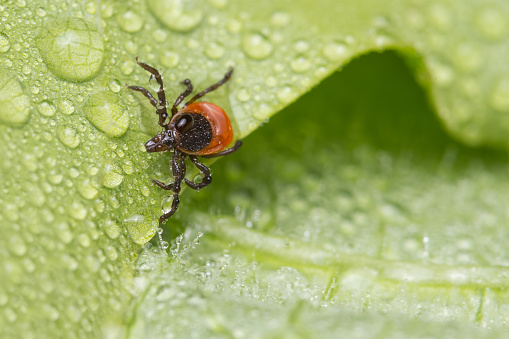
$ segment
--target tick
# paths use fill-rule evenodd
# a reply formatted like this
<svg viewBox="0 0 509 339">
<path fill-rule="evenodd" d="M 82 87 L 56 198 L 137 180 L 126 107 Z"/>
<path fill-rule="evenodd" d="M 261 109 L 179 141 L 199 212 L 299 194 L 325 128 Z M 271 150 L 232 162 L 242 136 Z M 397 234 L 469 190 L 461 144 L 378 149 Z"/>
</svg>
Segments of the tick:
<svg viewBox="0 0 509 339">
<path fill-rule="evenodd" d="M 151 73 L 151 79 L 155 78 L 159 86 L 157 93 L 157 99 L 145 88 L 137 86 L 128 86 L 129 89 L 140 92 L 145 96 L 156 109 L 156 113 L 159 117 L 159 124 L 162 128 L 162 132 L 156 135 L 145 144 L 148 153 L 157 152 L 174 151 L 171 162 L 172 168 L 173 183 L 166 184 L 153 178 L 152 183 L 163 189 L 172 191 L 173 199 L 171 209 L 159 217 L 159 224 L 163 223 L 177 211 L 179 203 L 179 195 L 184 181 L 191 189 L 199 190 L 209 185 L 212 181 L 210 169 L 199 161 L 199 157 L 206 158 L 215 158 L 233 153 L 241 147 L 242 141 L 237 141 L 232 148 L 227 149 L 233 138 L 233 131 L 228 116 L 222 108 L 210 102 L 195 102 L 208 93 L 218 88 L 230 79 L 234 68 L 229 69 L 223 79 L 194 96 L 179 109 L 179 105 L 193 92 L 193 86 L 189 78 L 181 82 L 187 87 L 177 98 L 171 108 L 171 116 L 168 116 L 166 99 L 163 82 L 161 75 L 153 66 L 140 62 L 136 57 L 137 64 L 147 71 Z M 202 182 L 196 183 L 185 178 L 186 172 L 186 165 L 185 161 L 186 157 L 202 172 L 203 178 Z"/>
</svg>

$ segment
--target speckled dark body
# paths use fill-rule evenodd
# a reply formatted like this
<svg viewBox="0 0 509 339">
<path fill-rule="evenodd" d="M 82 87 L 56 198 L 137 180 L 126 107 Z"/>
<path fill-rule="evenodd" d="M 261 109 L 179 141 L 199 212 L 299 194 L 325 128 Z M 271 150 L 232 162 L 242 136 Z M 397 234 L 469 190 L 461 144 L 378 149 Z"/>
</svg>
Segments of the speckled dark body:
<svg viewBox="0 0 509 339">
<path fill-rule="evenodd" d="M 132 90 L 140 92 L 156 107 L 156 112 L 159 116 L 159 124 L 164 130 L 145 144 L 147 152 L 156 152 L 173 151 L 172 164 L 172 171 L 174 182 L 170 184 L 166 184 L 154 179 L 153 183 L 166 190 L 171 190 L 173 198 L 171 209 L 160 217 L 159 222 L 163 223 L 175 213 L 178 208 L 182 182 L 186 183 L 190 188 L 198 190 L 210 184 L 212 180 L 209 168 L 198 161 L 198 157 L 212 158 L 226 155 L 234 152 L 243 144 L 239 139 L 231 149 L 226 149 L 233 139 L 233 133 L 230 121 L 226 113 L 217 105 L 206 102 L 194 102 L 206 94 L 216 89 L 229 80 L 233 72 L 232 68 L 228 71 L 223 79 L 193 97 L 179 111 L 178 107 L 186 97 L 192 93 L 193 87 L 189 79 L 185 79 L 182 83 L 187 87 L 185 91 L 181 93 L 172 106 L 170 121 L 166 122 L 168 116 L 163 82 L 160 73 L 154 68 L 137 60 L 139 65 L 152 74 L 160 86 L 157 101 L 147 89 L 137 86 L 127 86 Z M 187 157 L 203 173 L 203 182 L 195 183 L 185 178 L 186 170 L 185 158 Z"/>
</svg>

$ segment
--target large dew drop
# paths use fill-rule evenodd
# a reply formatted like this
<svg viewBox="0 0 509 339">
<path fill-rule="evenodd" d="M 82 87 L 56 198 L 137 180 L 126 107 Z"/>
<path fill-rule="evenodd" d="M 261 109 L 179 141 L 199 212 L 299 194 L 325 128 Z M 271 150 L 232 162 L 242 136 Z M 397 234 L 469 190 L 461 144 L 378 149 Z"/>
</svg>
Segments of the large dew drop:
<svg viewBox="0 0 509 339">
<path fill-rule="evenodd" d="M 102 67 L 104 56 L 104 45 L 102 35 L 93 29 L 91 25 L 81 19 L 75 18 L 55 21 L 42 28 L 35 41 L 43 60 L 51 72 L 52 72 L 58 77 L 64 80 L 79 82 L 89 80 L 93 78 L 98 74 Z"/>
</svg>

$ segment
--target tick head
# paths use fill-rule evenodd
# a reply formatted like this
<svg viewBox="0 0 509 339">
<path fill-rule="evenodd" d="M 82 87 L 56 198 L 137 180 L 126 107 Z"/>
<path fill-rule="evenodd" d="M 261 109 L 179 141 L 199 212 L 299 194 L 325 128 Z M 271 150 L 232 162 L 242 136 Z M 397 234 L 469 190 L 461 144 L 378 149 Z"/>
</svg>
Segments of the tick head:
<svg viewBox="0 0 509 339">
<path fill-rule="evenodd" d="M 176 147 L 176 143 L 175 139 L 173 135 L 173 131 L 169 130 L 165 130 L 148 141 L 145 145 L 146 151 L 150 153 L 155 152 L 162 152 L 174 149 Z"/>
</svg>

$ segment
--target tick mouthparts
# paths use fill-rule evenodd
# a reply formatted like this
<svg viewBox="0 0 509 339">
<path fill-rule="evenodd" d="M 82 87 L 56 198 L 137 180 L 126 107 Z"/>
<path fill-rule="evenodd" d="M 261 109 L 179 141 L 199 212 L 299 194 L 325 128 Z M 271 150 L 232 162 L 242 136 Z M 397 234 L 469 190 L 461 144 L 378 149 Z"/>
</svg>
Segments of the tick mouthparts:
<svg viewBox="0 0 509 339">
<path fill-rule="evenodd" d="M 155 152 L 157 152 L 156 148 L 158 143 L 154 142 L 151 138 L 145 145 L 146 151 L 150 153 Z"/>
</svg>

